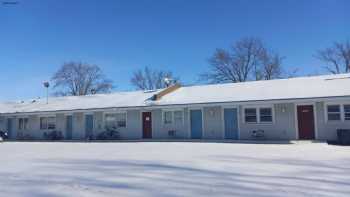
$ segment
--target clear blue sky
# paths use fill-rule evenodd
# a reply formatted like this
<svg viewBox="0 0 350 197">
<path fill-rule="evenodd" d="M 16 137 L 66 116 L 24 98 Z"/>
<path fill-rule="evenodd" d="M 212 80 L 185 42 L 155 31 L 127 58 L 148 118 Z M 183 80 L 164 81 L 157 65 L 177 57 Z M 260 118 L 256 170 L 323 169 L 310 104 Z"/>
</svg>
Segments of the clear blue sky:
<svg viewBox="0 0 350 197">
<path fill-rule="evenodd" d="M 313 56 L 316 50 L 327 47 L 334 41 L 342 41 L 350 38 L 350 0 L 344 0 L 304 0 L 268 0 L 264 1 L 236 0 L 128 0 L 76 0 L 72 1 L 64 0 L 17 0 L 19 5 L 0 5 L 0 100 L 15 100 L 26 99 L 46 95 L 41 83 L 49 79 L 63 62 L 73 60 L 86 62 L 100 65 L 107 76 L 115 82 L 116 90 L 132 90 L 129 80 L 133 70 L 146 66 L 162 69 L 170 69 L 187 84 L 192 84 L 196 82 L 198 74 L 204 72 L 208 67 L 207 59 L 211 56 L 216 48 L 228 47 L 232 42 L 243 37 L 252 36 L 261 38 L 265 43 L 285 57 L 285 66 L 291 69 L 300 68 L 300 75 L 324 72 L 320 64 Z"/>
</svg>

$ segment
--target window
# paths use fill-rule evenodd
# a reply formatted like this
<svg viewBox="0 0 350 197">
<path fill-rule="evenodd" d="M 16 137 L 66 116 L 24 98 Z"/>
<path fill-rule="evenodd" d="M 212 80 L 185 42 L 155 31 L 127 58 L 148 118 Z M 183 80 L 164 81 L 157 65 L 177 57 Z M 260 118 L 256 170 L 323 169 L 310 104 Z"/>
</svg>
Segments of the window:
<svg viewBox="0 0 350 197">
<path fill-rule="evenodd" d="M 260 122 L 271 122 L 273 121 L 272 116 L 272 108 L 260 108 L 259 113 L 260 111 Z"/>
<path fill-rule="evenodd" d="M 327 107 L 327 111 L 328 121 L 337 121 L 341 120 L 341 116 L 340 105 L 328 105 Z"/>
<path fill-rule="evenodd" d="M 47 118 L 41 117 L 40 120 L 40 129 L 43 130 L 47 129 Z"/>
<path fill-rule="evenodd" d="M 177 124 L 175 125 L 183 124 L 183 111 L 181 110 L 177 110 L 175 111 L 164 111 L 163 114 L 163 124 Z"/>
<path fill-rule="evenodd" d="M 257 112 L 256 108 L 246 108 L 245 111 L 245 122 L 250 123 L 257 123 Z"/>
<path fill-rule="evenodd" d="M 174 111 L 174 123 L 177 124 L 183 124 L 183 111 Z"/>
<path fill-rule="evenodd" d="M 165 111 L 164 114 L 164 124 L 172 124 L 173 114 L 173 112 L 171 111 Z"/>
<path fill-rule="evenodd" d="M 350 105 L 344 105 L 344 119 L 346 120 L 350 120 Z"/>
<path fill-rule="evenodd" d="M 256 108 L 245 108 L 244 111 L 244 119 L 246 123 L 272 123 L 273 121 L 273 108 L 271 107 L 258 107 Z"/>
<path fill-rule="evenodd" d="M 52 130 L 56 129 L 56 118 L 54 117 L 41 117 L 40 120 L 40 129 L 43 130 Z"/>
<path fill-rule="evenodd" d="M 108 129 L 125 128 L 126 128 L 126 113 L 116 113 L 112 114 L 106 114 L 105 117 L 105 127 Z"/>
<path fill-rule="evenodd" d="M 28 126 L 28 118 L 19 118 L 18 121 L 18 130 L 27 130 Z"/>
<path fill-rule="evenodd" d="M 116 115 L 117 119 L 117 126 L 120 128 L 126 128 L 126 113 L 119 113 Z"/>
</svg>

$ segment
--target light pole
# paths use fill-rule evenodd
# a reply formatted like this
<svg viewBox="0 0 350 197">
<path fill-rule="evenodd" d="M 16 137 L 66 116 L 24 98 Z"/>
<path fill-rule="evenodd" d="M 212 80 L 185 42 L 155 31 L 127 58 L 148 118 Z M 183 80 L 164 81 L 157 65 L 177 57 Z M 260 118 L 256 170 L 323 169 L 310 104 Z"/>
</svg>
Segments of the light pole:
<svg viewBox="0 0 350 197">
<path fill-rule="evenodd" d="M 50 85 L 48 81 L 45 81 L 43 84 L 46 89 L 46 96 L 47 96 L 46 100 L 46 104 L 48 104 L 49 94 L 48 92 L 49 90 Z"/>
</svg>

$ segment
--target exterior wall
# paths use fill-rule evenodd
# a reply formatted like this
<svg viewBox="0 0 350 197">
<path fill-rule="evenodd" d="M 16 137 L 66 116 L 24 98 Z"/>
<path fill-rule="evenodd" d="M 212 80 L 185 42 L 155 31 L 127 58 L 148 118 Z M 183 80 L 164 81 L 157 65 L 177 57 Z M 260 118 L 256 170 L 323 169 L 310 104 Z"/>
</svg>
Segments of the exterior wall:
<svg viewBox="0 0 350 197">
<path fill-rule="evenodd" d="M 6 118 L 2 116 L 0 116 L 0 131 L 5 131 L 6 129 Z"/>
<path fill-rule="evenodd" d="M 49 132 L 52 130 L 41 130 L 40 127 L 40 116 L 38 115 L 29 115 L 27 116 L 19 116 L 15 118 L 13 118 L 13 130 L 15 131 L 16 135 L 16 139 L 18 139 L 20 134 L 21 135 L 26 139 L 33 139 L 37 140 L 44 139 L 44 134 L 45 132 Z M 57 131 L 61 131 L 63 135 L 66 134 L 62 131 L 64 131 L 64 114 L 57 114 L 55 115 L 50 115 L 50 117 L 55 116 L 56 116 L 56 129 Z M 28 118 L 28 123 L 27 130 L 18 130 L 18 119 L 20 118 Z"/>
<path fill-rule="evenodd" d="M 222 107 L 218 106 L 214 107 L 204 107 L 202 111 L 203 119 L 203 139 L 223 139 L 224 135 L 223 121 L 222 112 Z"/>
<path fill-rule="evenodd" d="M 325 103 L 323 102 L 317 102 L 315 106 L 316 106 L 317 126 L 317 134 L 316 136 L 318 140 L 336 140 L 337 138 L 337 129 L 350 129 L 350 121 L 341 121 L 327 122 L 326 118 Z M 346 104 L 348 103 L 344 103 L 342 104 Z"/>
<path fill-rule="evenodd" d="M 125 131 L 121 134 L 121 138 L 124 139 L 142 139 L 142 125 L 141 114 L 140 110 L 128 110 L 127 113 L 127 126 Z"/>
<path fill-rule="evenodd" d="M 20 131 L 18 129 L 18 119 L 16 118 L 19 118 L 14 116 L 12 117 L 8 117 L 6 120 L 6 131 L 7 129 L 7 123 L 8 119 L 12 119 L 12 131 L 10 135 L 9 133 L 9 138 L 13 140 L 17 139 L 17 136 L 22 134 L 26 134 L 26 132 L 28 132 L 29 128 L 27 131 Z"/>
<path fill-rule="evenodd" d="M 183 138 L 186 139 L 190 139 L 191 135 L 190 127 L 189 110 L 188 108 L 184 108 L 184 121 L 183 134 Z"/>
<path fill-rule="evenodd" d="M 28 116 L 28 123 L 29 131 L 27 133 L 32 137 L 35 139 L 42 139 L 44 131 L 40 130 L 40 119 L 38 115 L 32 115 Z"/>
<path fill-rule="evenodd" d="M 156 110 L 152 111 L 152 116 L 153 120 L 152 125 L 154 128 L 153 135 L 154 133 L 153 138 L 160 139 L 181 139 L 188 138 L 188 119 L 187 110 L 182 108 L 178 108 L 180 109 L 174 109 Z M 164 111 L 182 111 L 183 115 L 182 114 L 183 121 L 180 123 L 175 123 L 174 121 L 170 124 L 164 124 L 163 115 L 164 117 Z M 175 136 L 169 136 L 169 131 L 174 131 L 176 132 Z"/>
<path fill-rule="evenodd" d="M 138 139 L 142 138 L 142 132 L 141 119 L 140 110 L 129 110 L 125 112 L 127 116 L 126 121 L 126 128 L 119 128 L 118 130 L 120 134 L 121 139 Z M 98 111 L 100 112 L 95 112 L 93 113 L 94 123 L 93 135 L 96 136 L 105 131 L 105 127 L 104 118 L 105 114 L 109 113 L 113 113 L 115 112 L 105 111 Z M 83 116 L 83 123 L 80 123 L 82 128 L 83 133 L 82 131 L 83 136 L 85 136 L 85 115 L 88 113 L 84 113 Z M 73 133 L 76 132 L 73 128 Z M 74 121 L 73 126 L 75 123 Z"/>
<path fill-rule="evenodd" d="M 296 104 L 290 103 L 272 104 L 274 122 L 269 124 L 263 123 L 244 123 L 244 106 L 238 106 L 239 135 L 239 139 L 244 140 L 251 140 L 251 131 L 261 129 L 265 131 L 265 139 L 270 140 L 294 140 L 298 138 L 297 120 L 296 111 Z M 153 139 L 191 139 L 189 108 L 167 108 L 165 109 L 155 109 L 151 110 L 152 114 L 152 135 Z M 18 133 L 29 136 L 34 139 L 43 139 L 43 133 L 49 130 L 40 130 L 40 118 L 42 115 L 35 114 L 35 115 L 0 117 L 0 130 L 7 130 L 7 118 L 13 118 L 13 126 L 12 139 L 16 139 Z M 224 127 L 223 106 L 202 106 L 203 124 L 203 139 L 224 139 Z M 350 129 L 350 121 L 326 122 L 325 102 L 316 102 L 315 107 L 316 139 L 321 140 L 336 140 L 336 129 Z M 105 111 L 98 111 L 85 113 L 81 112 L 71 113 L 73 120 L 73 125 L 72 140 L 85 140 L 85 114 L 94 114 L 94 127 L 93 134 L 95 136 L 104 131 L 104 117 Z M 127 115 L 126 128 L 120 128 L 121 139 L 142 139 L 142 110 L 127 110 Z M 173 122 L 172 124 L 163 124 L 163 112 L 169 110 L 183 110 L 183 123 L 177 125 Z M 53 114 L 52 113 L 48 116 L 56 116 L 56 130 L 61 131 L 64 136 L 66 135 L 66 117 L 68 114 L 59 113 Z M 28 118 L 28 129 L 25 131 L 18 131 L 18 118 Z M 169 136 L 169 130 L 176 130 L 176 137 Z M 248 107 L 264 107 L 266 106 L 253 105 Z M 343 105 L 348 103 L 339 103 Z M 49 114 L 42 114 L 46 116 Z"/>
<path fill-rule="evenodd" d="M 73 113 L 73 128 L 72 139 L 74 140 L 78 140 L 85 139 L 85 118 L 84 113 L 79 112 L 77 113 Z"/>
<path fill-rule="evenodd" d="M 168 134 L 164 131 L 163 132 L 162 123 L 162 110 L 158 109 L 156 110 L 152 110 L 152 138 L 155 139 L 164 139 L 168 138 Z"/>
<path fill-rule="evenodd" d="M 103 113 L 102 111 L 100 112 L 94 112 L 93 114 L 94 120 L 93 127 L 94 125 L 93 134 L 94 136 L 98 136 L 97 135 L 105 130 L 104 127 L 103 117 Z M 85 125 L 84 123 L 84 127 L 85 129 Z M 74 129 L 73 132 L 74 134 Z"/>
<path fill-rule="evenodd" d="M 17 139 L 18 131 L 18 122 L 16 117 L 13 117 L 12 120 L 13 121 L 12 124 L 12 133 L 10 137 L 12 139 Z"/>
<path fill-rule="evenodd" d="M 63 135 L 64 137 L 66 133 L 66 131 L 65 133 L 66 129 L 66 126 L 65 115 L 61 113 L 57 113 L 59 114 L 56 114 L 56 130 L 61 132 Z"/>
<path fill-rule="evenodd" d="M 286 103 L 282 104 L 273 104 L 274 123 L 244 123 L 244 114 L 242 105 L 239 109 L 240 129 L 239 134 L 240 132 L 240 139 L 247 140 L 252 139 L 251 134 L 252 130 L 257 130 L 259 129 L 264 130 L 265 135 L 265 139 L 274 140 L 292 140 L 296 139 L 295 115 L 294 103 Z M 251 107 L 256 107 L 255 105 Z"/>
</svg>

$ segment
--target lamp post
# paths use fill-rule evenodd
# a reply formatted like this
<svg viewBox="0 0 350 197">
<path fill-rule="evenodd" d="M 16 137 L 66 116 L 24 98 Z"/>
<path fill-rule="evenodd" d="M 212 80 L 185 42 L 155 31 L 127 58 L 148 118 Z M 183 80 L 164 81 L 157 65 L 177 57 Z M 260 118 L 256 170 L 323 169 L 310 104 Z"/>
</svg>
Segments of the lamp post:
<svg viewBox="0 0 350 197">
<path fill-rule="evenodd" d="M 49 94 L 48 92 L 49 90 L 50 85 L 48 81 L 45 81 L 43 84 L 46 89 L 46 96 L 47 96 L 46 100 L 46 104 L 48 104 Z"/>
</svg>

